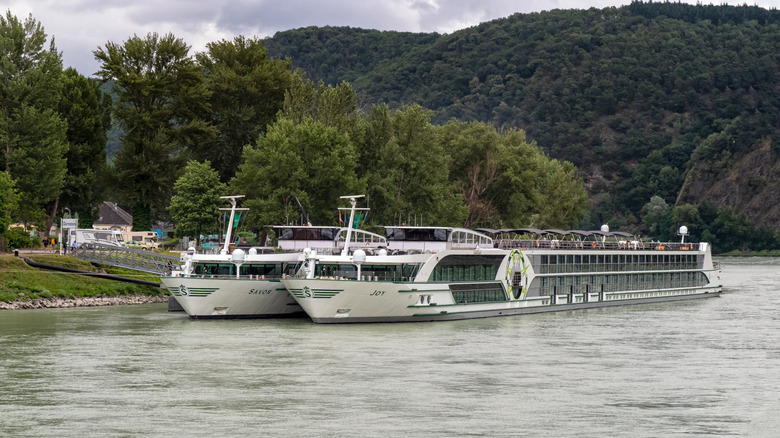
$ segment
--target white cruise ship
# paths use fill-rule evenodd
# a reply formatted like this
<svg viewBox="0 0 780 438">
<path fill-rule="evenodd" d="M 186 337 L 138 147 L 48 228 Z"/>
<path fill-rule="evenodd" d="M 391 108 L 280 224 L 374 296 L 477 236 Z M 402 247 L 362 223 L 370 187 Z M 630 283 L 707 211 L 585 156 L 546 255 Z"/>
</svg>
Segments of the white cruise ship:
<svg viewBox="0 0 780 438">
<path fill-rule="evenodd" d="M 711 297 L 717 296 L 722 289 L 718 264 L 712 260 L 710 245 L 706 243 L 687 243 L 683 240 L 679 243 L 655 243 L 641 242 L 626 233 L 608 231 L 518 230 L 474 230 L 440 227 L 386 227 L 389 248 L 375 251 L 359 250 L 339 255 L 322 255 L 307 249 L 300 255 L 301 265 L 295 276 L 281 279 L 282 283 L 312 320 L 319 323 L 429 321 L 476 318 Z"/>
<path fill-rule="evenodd" d="M 187 314 L 193 318 L 260 318 L 289 316 L 304 313 L 279 280 L 284 276 L 293 274 L 299 261 L 299 253 L 303 247 L 314 248 L 322 253 L 333 253 L 341 250 L 347 242 L 346 234 L 350 234 L 350 246 L 369 248 L 386 245 L 386 240 L 383 236 L 359 230 L 351 231 L 343 227 L 300 225 L 272 226 L 278 235 L 279 248 L 250 248 L 246 250 L 239 248 L 230 250 L 231 230 L 227 232 L 226 242 L 219 254 L 198 254 L 193 247 L 181 255 L 181 268 L 160 279 Z M 232 204 L 229 224 L 233 223 L 233 213 L 240 209 L 236 208 L 235 196 L 229 196 Z"/>
</svg>

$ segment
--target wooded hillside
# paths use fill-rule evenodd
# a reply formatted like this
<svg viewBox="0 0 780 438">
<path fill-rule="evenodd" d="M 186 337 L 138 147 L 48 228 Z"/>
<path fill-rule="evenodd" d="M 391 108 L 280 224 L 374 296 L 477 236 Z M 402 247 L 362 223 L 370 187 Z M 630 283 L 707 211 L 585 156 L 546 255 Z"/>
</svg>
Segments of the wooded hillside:
<svg viewBox="0 0 780 438">
<path fill-rule="evenodd" d="M 281 32 L 263 41 L 272 57 L 287 57 L 313 79 L 335 84 L 346 79 L 368 103 L 387 102 L 392 108 L 413 102 L 436 111 L 432 120 L 440 124 L 452 119 L 490 122 L 499 128 L 520 127 L 553 158 L 574 162 L 584 180 L 592 202 L 591 215 L 581 226 L 595 228 L 607 221 L 628 227 L 639 222 L 642 209 L 656 195 L 671 205 L 684 204 L 725 206 L 748 216 L 754 224 L 780 229 L 780 167 L 778 163 L 780 119 L 780 11 L 748 6 L 713 6 L 635 2 L 625 7 L 518 14 L 445 35 L 384 32 L 347 28 L 308 28 Z"/>
</svg>

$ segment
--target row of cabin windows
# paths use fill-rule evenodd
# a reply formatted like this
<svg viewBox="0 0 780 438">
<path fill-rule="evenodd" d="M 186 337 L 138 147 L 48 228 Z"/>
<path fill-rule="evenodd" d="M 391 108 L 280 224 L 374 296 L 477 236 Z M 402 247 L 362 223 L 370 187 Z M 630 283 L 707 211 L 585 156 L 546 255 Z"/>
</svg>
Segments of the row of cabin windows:
<svg viewBox="0 0 780 438">
<path fill-rule="evenodd" d="M 674 270 L 697 269 L 700 264 L 701 255 L 691 254 L 557 254 L 559 255 L 538 255 L 532 256 L 532 263 L 539 267 L 539 273 L 595 272 L 620 271 L 667 270 Z"/>
<path fill-rule="evenodd" d="M 441 259 L 434 269 L 428 281 L 437 282 L 483 281 L 496 279 L 499 266 L 504 259 L 504 255 L 450 255 Z M 417 264 L 385 265 L 373 265 L 363 264 L 361 268 L 361 279 L 379 281 L 412 281 L 417 274 L 421 265 Z M 357 275 L 357 267 L 351 264 L 317 264 L 315 268 L 315 276 L 322 278 L 338 278 L 355 279 Z"/>
<path fill-rule="evenodd" d="M 709 282 L 703 272 L 675 272 L 670 273 L 623 274 L 580 276 L 564 276 L 538 277 L 539 293 L 533 295 L 551 296 L 556 294 L 560 295 L 572 293 L 576 294 L 589 293 L 625 291 L 655 289 L 662 289 L 705 286 Z"/>
<path fill-rule="evenodd" d="M 384 281 L 410 281 L 416 276 L 420 266 L 419 264 L 379 265 L 365 264 L 361 266 L 361 280 Z M 315 277 L 341 279 L 339 278 L 352 279 L 356 279 L 357 275 L 357 269 L 355 265 L 349 264 L 317 264 L 315 268 Z"/>
<path fill-rule="evenodd" d="M 278 263 L 276 264 L 242 264 L 240 270 L 240 276 L 247 276 L 251 275 L 256 276 L 260 275 L 268 277 L 280 277 L 284 274 L 291 275 L 294 273 L 295 264 Z M 198 263 L 195 267 L 194 274 L 209 276 L 236 276 L 236 265 L 229 263 Z"/>
</svg>

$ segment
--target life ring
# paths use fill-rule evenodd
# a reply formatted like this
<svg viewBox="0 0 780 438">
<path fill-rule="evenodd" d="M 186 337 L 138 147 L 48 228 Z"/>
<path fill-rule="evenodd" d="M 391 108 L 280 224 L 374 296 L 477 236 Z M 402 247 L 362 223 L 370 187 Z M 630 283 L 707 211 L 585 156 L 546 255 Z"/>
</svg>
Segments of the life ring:
<svg viewBox="0 0 780 438">
<path fill-rule="evenodd" d="M 596 242 L 594 242 L 596 241 L 592 242 L 592 248 L 596 249 L 594 248 L 596 248 Z"/>
</svg>

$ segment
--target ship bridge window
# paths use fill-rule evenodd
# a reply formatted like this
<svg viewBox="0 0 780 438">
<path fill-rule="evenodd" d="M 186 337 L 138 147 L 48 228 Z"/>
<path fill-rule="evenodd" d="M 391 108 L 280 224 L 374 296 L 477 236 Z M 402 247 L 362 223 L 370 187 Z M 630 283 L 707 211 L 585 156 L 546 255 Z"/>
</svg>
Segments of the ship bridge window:
<svg viewBox="0 0 780 438">
<path fill-rule="evenodd" d="M 199 275 L 205 275 L 226 276 L 235 275 L 234 267 L 236 266 L 231 263 L 198 263 L 195 267 L 194 272 Z"/>
</svg>

